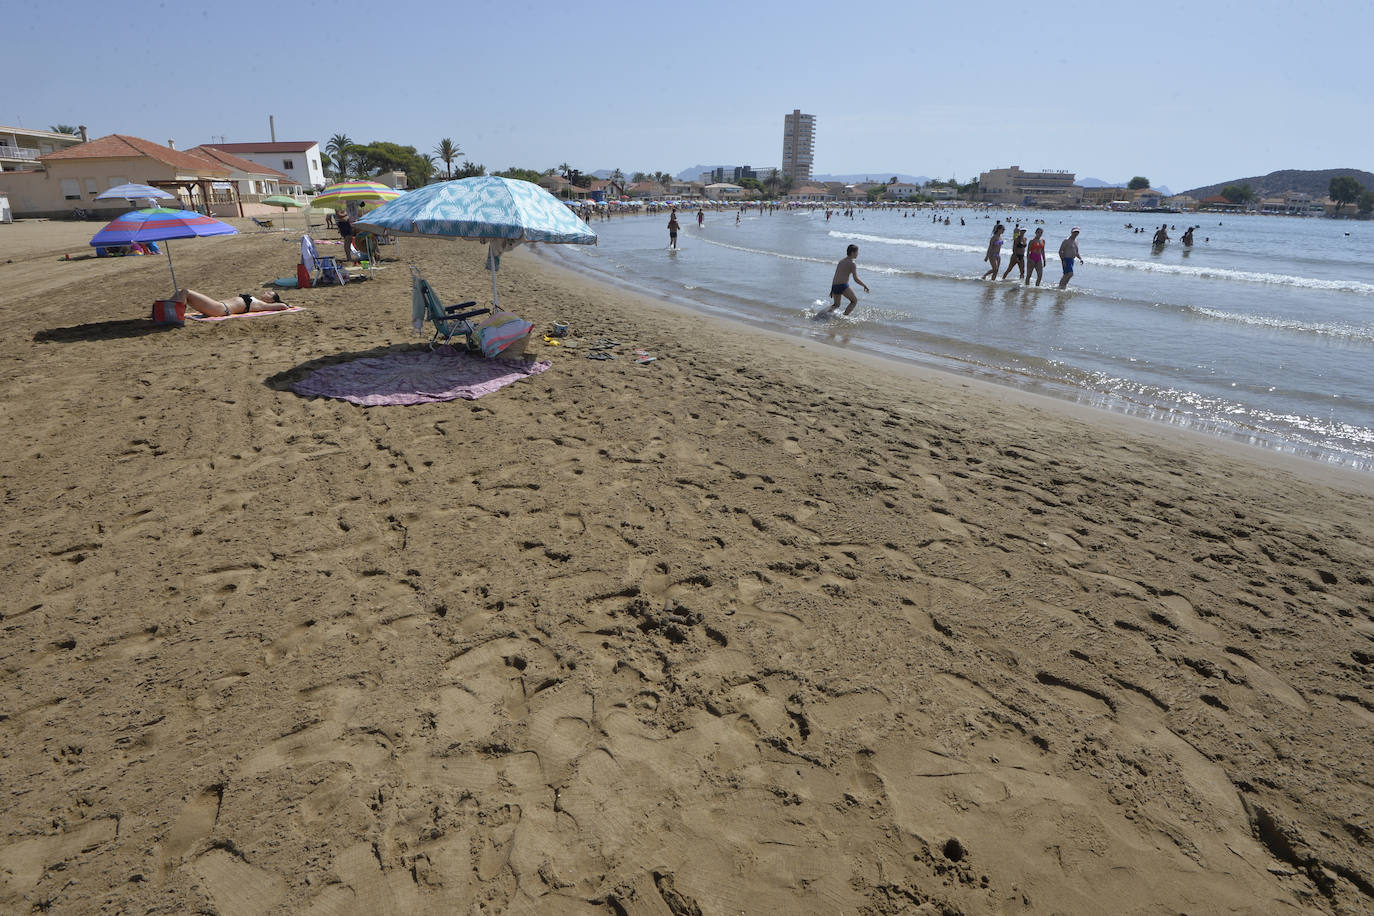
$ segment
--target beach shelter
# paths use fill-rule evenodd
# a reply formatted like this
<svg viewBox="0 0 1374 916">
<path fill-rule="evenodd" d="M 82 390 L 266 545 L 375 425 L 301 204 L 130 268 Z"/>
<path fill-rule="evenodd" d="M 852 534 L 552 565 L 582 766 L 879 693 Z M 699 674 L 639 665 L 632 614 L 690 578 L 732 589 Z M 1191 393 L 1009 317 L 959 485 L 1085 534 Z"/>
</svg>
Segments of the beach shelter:
<svg viewBox="0 0 1374 916">
<path fill-rule="evenodd" d="M 147 208 L 128 212 L 113 220 L 93 236 L 89 244 L 94 247 L 130 245 L 134 242 L 168 242 L 173 239 L 235 234 L 239 231 L 234 227 L 208 216 L 190 211 L 161 208 Z M 170 244 L 165 244 L 172 277 L 174 295 L 177 288 Z"/>
<path fill-rule="evenodd" d="M 373 181 L 361 180 L 352 180 L 327 185 L 314 199 L 312 205 L 317 207 L 321 206 L 342 207 L 349 201 L 390 201 L 402 196 L 404 192 Z"/>
<path fill-rule="evenodd" d="M 301 208 L 303 205 L 292 197 L 278 194 L 263 198 L 260 203 L 269 205 L 282 207 L 284 219 L 287 208 Z"/>
<path fill-rule="evenodd" d="M 143 200 L 167 200 L 174 199 L 175 195 L 159 188 L 137 183 L 125 183 L 110 188 L 96 196 L 93 200 L 101 200 L 122 199 L 130 201 L 131 205 L 136 205 L 134 201 Z"/>
<path fill-rule="evenodd" d="M 491 273 L 493 309 L 499 305 L 496 277 L 501 253 L 528 241 L 558 244 L 597 244 L 597 234 L 546 189 L 528 181 L 490 176 L 479 176 L 426 185 L 378 207 L 361 219 L 358 226 L 400 235 L 478 240 L 488 242 L 488 266 Z"/>
</svg>

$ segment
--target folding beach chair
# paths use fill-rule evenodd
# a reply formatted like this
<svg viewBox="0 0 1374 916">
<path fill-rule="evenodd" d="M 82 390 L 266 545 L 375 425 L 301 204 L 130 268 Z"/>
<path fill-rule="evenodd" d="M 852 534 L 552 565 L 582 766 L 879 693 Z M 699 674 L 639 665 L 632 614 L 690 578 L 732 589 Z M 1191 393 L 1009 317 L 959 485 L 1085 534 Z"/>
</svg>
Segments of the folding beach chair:
<svg viewBox="0 0 1374 916">
<path fill-rule="evenodd" d="M 250 216 L 250 220 L 258 227 L 262 229 L 269 230 L 274 228 L 273 220 L 269 218 L 261 220 L 255 217 Z"/>
<path fill-rule="evenodd" d="M 348 282 L 349 276 L 346 270 L 339 266 L 335 258 L 331 256 L 321 256 L 317 252 L 312 238 L 307 234 L 302 236 L 301 247 L 301 259 L 307 271 L 311 276 L 313 285 L 343 285 Z"/>
<path fill-rule="evenodd" d="M 417 332 L 422 333 L 425 321 L 432 323 L 435 330 L 429 344 L 431 351 L 442 337 L 442 343 L 452 346 L 454 337 L 461 339 L 466 350 L 475 349 L 474 339 L 477 329 L 469 319 L 490 313 L 490 308 L 469 308 L 476 305 L 475 300 L 448 306 L 444 306 L 437 293 L 414 265 L 409 268 L 412 275 L 412 324 Z"/>
</svg>

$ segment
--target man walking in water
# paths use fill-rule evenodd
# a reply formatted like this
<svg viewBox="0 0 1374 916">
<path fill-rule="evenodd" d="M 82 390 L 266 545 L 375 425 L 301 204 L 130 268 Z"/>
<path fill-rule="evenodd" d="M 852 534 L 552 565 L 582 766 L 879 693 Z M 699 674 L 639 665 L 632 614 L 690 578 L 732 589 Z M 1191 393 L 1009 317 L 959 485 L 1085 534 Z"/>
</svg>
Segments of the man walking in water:
<svg viewBox="0 0 1374 916">
<path fill-rule="evenodd" d="M 1081 263 L 1083 262 L 1078 250 L 1077 239 L 1080 229 L 1074 226 L 1069 237 L 1062 242 L 1058 252 L 1063 265 L 1063 273 L 1058 289 L 1066 288 L 1073 275 L 1075 258 Z"/>
<path fill-rule="evenodd" d="M 849 285 L 850 279 L 864 288 L 866 293 L 871 291 L 868 286 L 858 277 L 855 260 L 859 249 L 857 245 L 850 244 L 847 249 L 845 258 L 839 261 L 833 278 L 830 292 L 833 302 L 825 314 L 831 314 L 839 307 L 842 296 L 848 299 L 850 303 L 843 314 L 848 316 L 857 305 L 857 297 Z"/>
</svg>

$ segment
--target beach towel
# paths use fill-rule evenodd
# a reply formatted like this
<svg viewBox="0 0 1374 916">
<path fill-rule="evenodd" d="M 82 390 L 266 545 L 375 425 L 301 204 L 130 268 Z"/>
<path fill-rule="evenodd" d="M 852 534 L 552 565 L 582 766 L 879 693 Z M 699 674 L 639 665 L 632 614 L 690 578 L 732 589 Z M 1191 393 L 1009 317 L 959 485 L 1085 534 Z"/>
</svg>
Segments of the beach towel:
<svg viewBox="0 0 1374 916">
<path fill-rule="evenodd" d="M 460 399 L 474 400 L 523 378 L 544 372 L 552 366 L 549 361 L 488 360 L 447 348 L 432 350 L 409 350 L 376 357 L 366 357 L 320 368 L 292 385 L 292 390 L 301 395 L 339 398 L 364 407 L 420 404 Z"/>
<path fill-rule="evenodd" d="M 477 341 L 484 356 L 495 357 L 518 341 L 527 338 L 533 329 L 533 324 L 508 312 L 496 312 L 481 322 L 477 329 Z"/>
<path fill-rule="evenodd" d="M 293 306 L 285 309 L 271 311 L 249 312 L 223 316 L 210 316 L 197 313 L 185 316 L 195 321 L 215 322 L 241 318 L 259 318 L 304 311 L 303 307 Z"/>
</svg>

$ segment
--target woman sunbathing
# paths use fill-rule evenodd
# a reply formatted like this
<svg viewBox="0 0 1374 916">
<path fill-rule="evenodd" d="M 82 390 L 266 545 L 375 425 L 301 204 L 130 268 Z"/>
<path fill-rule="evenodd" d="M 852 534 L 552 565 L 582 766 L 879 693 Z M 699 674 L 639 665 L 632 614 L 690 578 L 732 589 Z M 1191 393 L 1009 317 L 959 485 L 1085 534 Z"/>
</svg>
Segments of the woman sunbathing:
<svg viewBox="0 0 1374 916">
<path fill-rule="evenodd" d="M 280 311 L 291 307 L 281 301 L 279 293 L 272 291 L 265 294 L 268 298 L 262 299 L 250 294 L 240 294 L 227 300 L 215 300 L 204 294 L 188 289 L 179 289 L 174 297 L 174 301 L 183 303 L 208 316 L 215 317 L 223 317 L 250 312 Z"/>
</svg>

